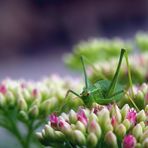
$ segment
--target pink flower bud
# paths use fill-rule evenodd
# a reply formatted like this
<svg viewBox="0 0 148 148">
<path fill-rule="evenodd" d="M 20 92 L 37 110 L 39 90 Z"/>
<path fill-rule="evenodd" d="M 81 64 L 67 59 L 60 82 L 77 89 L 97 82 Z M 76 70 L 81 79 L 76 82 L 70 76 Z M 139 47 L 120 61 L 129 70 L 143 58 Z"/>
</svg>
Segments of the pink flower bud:
<svg viewBox="0 0 148 148">
<path fill-rule="evenodd" d="M 134 136 L 132 135 L 126 135 L 123 140 L 123 148 L 135 148 L 136 142 L 136 140 Z"/>
<path fill-rule="evenodd" d="M 7 90 L 6 85 L 2 84 L 0 86 L 0 91 L 2 94 L 6 94 Z"/>
<path fill-rule="evenodd" d="M 88 120 L 85 113 L 83 109 L 80 109 L 78 113 L 77 114 L 77 120 L 78 120 L 84 124 L 86 126 L 88 122 Z"/>
<path fill-rule="evenodd" d="M 127 114 L 126 118 L 134 125 L 136 124 L 137 114 L 136 110 L 132 108 L 131 110 L 130 108 Z"/>
<path fill-rule="evenodd" d="M 113 127 L 117 125 L 118 122 L 117 121 L 116 117 L 114 115 L 111 119 L 111 123 Z"/>
<path fill-rule="evenodd" d="M 56 114 L 51 114 L 49 118 L 51 123 L 51 126 L 54 128 L 56 128 L 58 123 L 58 116 L 57 118 Z"/>
</svg>

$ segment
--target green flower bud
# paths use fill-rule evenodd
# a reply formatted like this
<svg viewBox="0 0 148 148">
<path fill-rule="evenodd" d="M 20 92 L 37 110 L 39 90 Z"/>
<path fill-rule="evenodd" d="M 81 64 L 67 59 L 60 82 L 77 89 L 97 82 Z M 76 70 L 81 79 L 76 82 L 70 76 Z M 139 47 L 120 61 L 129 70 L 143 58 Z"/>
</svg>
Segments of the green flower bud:
<svg viewBox="0 0 148 148">
<path fill-rule="evenodd" d="M 120 137 L 118 138 L 122 139 L 126 133 L 126 128 L 123 124 L 119 124 L 116 128 L 116 131 L 115 129 L 117 137 Z"/>
<path fill-rule="evenodd" d="M 0 95 L 0 107 L 4 107 L 6 103 L 6 100 L 3 94 L 1 92 Z"/>
<path fill-rule="evenodd" d="M 29 116 L 33 118 L 36 118 L 39 114 L 39 110 L 37 105 L 33 105 L 29 110 Z"/>
<path fill-rule="evenodd" d="M 137 143 L 135 147 L 136 148 L 141 148 L 143 146 L 139 143 Z"/>
<path fill-rule="evenodd" d="M 145 138 L 146 139 L 148 136 L 148 130 L 146 130 L 143 134 L 141 138 L 140 137 L 140 142 L 143 142 Z"/>
<path fill-rule="evenodd" d="M 91 113 L 90 112 L 89 121 L 93 121 L 94 120 L 98 121 L 98 117 L 95 115 L 97 114 Z"/>
<path fill-rule="evenodd" d="M 144 129 L 144 133 L 146 131 L 148 131 L 148 127 L 147 125 Z"/>
<path fill-rule="evenodd" d="M 106 122 L 102 128 L 103 128 L 103 132 L 106 133 L 109 131 L 113 131 L 114 130 L 112 125 L 111 122 Z"/>
<path fill-rule="evenodd" d="M 148 148 L 148 138 L 146 138 L 142 143 L 142 147 L 144 148 Z"/>
<path fill-rule="evenodd" d="M 46 139 L 45 129 L 42 129 L 42 134 L 43 140 L 45 138 Z"/>
<path fill-rule="evenodd" d="M 127 119 L 123 119 L 125 120 L 121 123 L 126 127 L 126 130 L 129 130 L 131 126 L 131 122 Z"/>
<path fill-rule="evenodd" d="M 75 111 L 71 109 L 69 113 L 69 119 L 71 123 L 76 123 L 77 119 L 77 115 Z"/>
<path fill-rule="evenodd" d="M 141 110 L 141 111 L 137 113 L 137 121 L 139 122 L 147 120 L 145 119 L 147 118 L 145 113 L 144 110 Z"/>
<path fill-rule="evenodd" d="M 8 91 L 7 91 L 6 95 L 5 95 L 8 106 L 13 107 L 14 107 L 14 106 L 16 102 L 16 100 L 12 92 Z"/>
<path fill-rule="evenodd" d="M 85 145 L 86 143 L 86 139 L 84 135 L 81 131 L 77 130 L 74 130 L 73 135 L 74 139 L 76 143 L 77 144 L 81 146 L 81 145 Z"/>
<path fill-rule="evenodd" d="M 17 100 L 17 106 L 19 110 L 27 110 L 27 104 L 23 97 L 19 98 Z"/>
<path fill-rule="evenodd" d="M 105 125 L 106 122 L 109 121 L 110 121 L 110 113 L 108 109 L 104 108 L 98 113 L 97 117 L 98 115 L 98 120 L 100 125 L 102 126 Z"/>
<path fill-rule="evenodd" d="M 139 109 L 140 107 L 140 109 L 144 108 L 144 96 L 143 92 L 139 90 L 135 96 L 134 100 L 135 102 Z"/>
<path fill-rule="evenodd" d="M 120 111 L 120 110 L 116 104 L 114 104 L 111 110 L 111 116 L 117 117 L 116 118 L 117 122 L 120 123 L 122 119 L 122 117 Z"/>
<path fill-rule="evenodd" d="M 126 104 L 122 107 L 121 112 L 122 118 L 125 119 L 128 112 L 130 108 L 128 104 Z"/>
<path fill-rule="evenodd" d="M 60 131 L 55 131 L 55 141 L 57 141 L 61 142 L 65 141 L 66 138 L 64 134 Z"/>
<path fill-rule="evenodd" d="M 52 127 L 48 125 L 45 125 L 44 129 L 45 131 L 45 136 L 44 134 L 45 138 L 49 138 L 47 139 L 53 140 L 55 136 L 54 131 Z"/>
<path fill-rule="evenodd" d="M 88 125 L 88 129 L 87 129 L 89 133 L 95 133 L 98 139 L 99 140 L 101 136 L 101 132 L 102 134 L 101 129 L 101 128 L 99 124 L 98 125 L 97 121 L 93 120 L 94 121 L 90 121 Z"/>
<path fill-rule="evenodd" d="M 25 111 L 21 110 L 18 115 L 18 118 L 23 121 L 28 121 L 29 119 L 28 115 Z"/>
<path fill-rule="evenodd" d="M 132 133 L 137 140 L 139 140 L 143 133 L 143 132 L 142 128 L 140 124 L 138 124 L 133 128 Z"/>
<path fill-rule="evenodd" d="M 145 123 L 143 121 L 139 123 L 141 125 L 143 132 L 145 128 Z"/>
<path fill-rule="evenodd" d="M 71 124 L 71 129 L 74 130 L 76 129 L 76 125 L 75 124 Z"/>
<path fill-rule="evenodd" d="M 98 138 L 97 137 L 94 133 L 89 133 L 88 137 L 87 138 L 87 146 L 90 148 L 95 148 L 98 142 Z"/>
<path fill-rule="evenodd" d="M 146 105 L 145 108 L 145 112 L 148 112 L 148 105 Z"/>
<path fill-rule="evenodd" d="M 110 147 L 114 148 L 118 148 L 117 139 L 115 135 L 112 131 L 108 131 L 105 136 L 104 140 L 106 144 Z"/>
<path fill-rule="evenodd" d="M 145 95 L 147 93 L 148 89 L 148 85 L 145 83 L 144 82 L 141 86 L 141 90 Z"/>
<path fill-rule="evenodd" d="M 23 97 L 24 97 L 27 102 L 31 102 L 31 96 L 28 90 L 27 89 L 23 89 L 22 92 Z"/>
<path fill-rule="evenodd" d="M 52 98 L 45 100 L 40 106 L 41 113 L 42 111 L 44 115 L 45 113 L 45 116 L 49 114 L 52 110 L 54 107 L 56 103 L 57 105 L 57 99 L 55 98 Z"/>
<path fill-rule="evenodd" d="M 64 120 L 69 122 L 69 119 L 67 114 L 63 112 L 61 115 L 62 116 Z"/>
<path fill-rule="evenodd" d="M 78 121 L 77 121 L 76 125 L 76 129 L 80 130 L 81 132 L 86 133 L 86 128 L 84 124 L 82 122 Z"/>
<path fill-rule="evenodd" d="M 44 141 L 42 134 L 43 133 L 37 132 L 35 134 L 38 140 L 43 144 L 44 144 L 43 140 Z"/>
</svg>

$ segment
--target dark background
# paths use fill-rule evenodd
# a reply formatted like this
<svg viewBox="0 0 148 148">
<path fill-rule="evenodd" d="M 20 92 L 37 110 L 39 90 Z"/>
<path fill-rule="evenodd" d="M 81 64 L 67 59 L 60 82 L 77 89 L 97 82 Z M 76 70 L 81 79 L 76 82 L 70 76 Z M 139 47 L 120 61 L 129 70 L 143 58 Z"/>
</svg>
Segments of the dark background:
<svg viewBox="0 0 148 148">
<path fill-rule="evenodd" d="M 4 0 L 0 0 L 0 79 L 4 79 L 8 76 L 14 79 L 24 78 L 37 80 L 52 73 L 59 73 L 62 75 L 73 74 L 67 71 L 62 61 L 62 57 L 63 53 L 70 52 L 72 49 L 73 45 L 82 40 L 86 40 L 90 37 L 106 37 L 110 38 L 118 36 L 125 39 L 133 37 L 138 30 L 147 31 L 148 29 L 148 0 L 72 0 Z M 0 129 L 0 148 L 20 147 L 12 136 L 6 133 L 5 129 Z"/>
<path fill-rule="evenodd" d="M 17 79 L 23 77 L 27 79 L 38 79 L 45 75 L 53 73 L 68 74 L 62 62 L 62 57 L 63 53 L 70 52 L 72 49 L 73 45 L 82 40 L 86 40 L 90 37 L 106 37 L 110 38 L 118 36 L 124 38 L 132 38 L 138 30 L 148 31 L 148 0 L 73 0 L 75 1 L 69 0 L 0 0 L 0 80 L 8 76 Z"/>
</svg>

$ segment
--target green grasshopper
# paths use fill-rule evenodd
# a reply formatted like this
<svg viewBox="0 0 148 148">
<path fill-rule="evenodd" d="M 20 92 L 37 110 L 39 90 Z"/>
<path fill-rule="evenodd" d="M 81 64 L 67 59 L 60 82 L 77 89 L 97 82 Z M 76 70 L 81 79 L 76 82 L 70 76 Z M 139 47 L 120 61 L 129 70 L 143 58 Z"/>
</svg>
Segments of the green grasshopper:
<svg viewBox="0 0 148 148">
<path fill-rule="evenodd" d="M 98 103 L 103 105 L 108 104 L 110 103 L 119 101 L 124 92 L 123 86 L 122 86 L 118 84 L 117 83 L 119 75 L 119 72 L 120 70 L 123 57 L 124 55 L 125 57 L 128 70 L 128 76 L 129 80 L 130 88 L 132 88 L 132 82 L 130 68 L 128 60 L 128 55 L 126 50 L 125 49 L 121 49 L 120 56 L 117 68 L 112 81 L 106 80 L 100 80 L 93 84 L 88 80 L 84 63 L 84 59 L 82 56 L 81 59 L 82 64 L 83 68 L 85 81 L 85 87 L 84 87 L 82 92 L 80 95 L 72 90 L 69 89 L 67 92 L 66 97 L 71 93 L 82 99 L 86 106 L 90 107 L 94 102 Z M 132 91 L 132 96 L 134 96 L 133 89 Z"/>
</svg>

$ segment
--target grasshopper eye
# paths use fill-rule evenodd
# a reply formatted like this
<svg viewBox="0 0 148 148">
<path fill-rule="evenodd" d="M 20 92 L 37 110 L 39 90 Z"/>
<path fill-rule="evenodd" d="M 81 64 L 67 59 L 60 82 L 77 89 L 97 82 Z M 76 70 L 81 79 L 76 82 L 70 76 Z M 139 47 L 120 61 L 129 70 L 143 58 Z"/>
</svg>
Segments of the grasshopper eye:
<svg viewBox="0 0 148 148">
<path fill-rule="evenodd" d="M 89 96 L 91 94 L 88 92 L 87 91 L 86 96 Z"/>
</svg>

